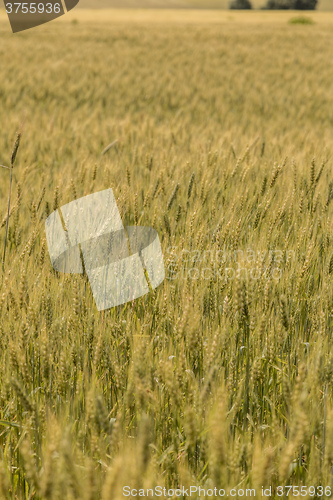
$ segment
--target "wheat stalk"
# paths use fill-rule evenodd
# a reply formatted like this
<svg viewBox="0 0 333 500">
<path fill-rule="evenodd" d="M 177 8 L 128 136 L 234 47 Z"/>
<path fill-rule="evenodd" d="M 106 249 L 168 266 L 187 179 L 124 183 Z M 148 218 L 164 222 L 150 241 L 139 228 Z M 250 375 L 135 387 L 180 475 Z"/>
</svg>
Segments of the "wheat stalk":
<svg viewBox="0 0 333 500">
<path fill-rule="evenodd" d="M 20 143 L 21 135 L 20 131 L 17 135 L 13 150 L 11 156 L 11 165 L 10 167 L 2 166 L 2 167 L 10 170 L 10 184 L 9 188 L 8 205 L 7 212 L 6 229 L 5 240 L 3 257 L 2 266 L 4 271 L 4 269 L 7 243 L 8 234 L 9 220 L 10 214 L 11 192 L 12 187 L 13 171 L 15 161 Z"/>
</svg>

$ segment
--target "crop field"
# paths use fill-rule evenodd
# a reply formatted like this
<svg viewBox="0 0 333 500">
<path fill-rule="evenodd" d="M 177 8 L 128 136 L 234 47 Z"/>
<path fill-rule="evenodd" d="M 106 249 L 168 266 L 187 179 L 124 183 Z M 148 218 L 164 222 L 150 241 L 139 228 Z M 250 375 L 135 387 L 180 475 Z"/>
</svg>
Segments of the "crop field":
<svg viewBox="0 0 333 500">
<path fill-rule="evenodd" d="M 116 8 L 134 8 L 138 9 L 143 8 L 158 8 L 177 9 L 181 8 L 194 9 L 229 9 L 230 0 L 81 0 L 77 7 L 87 9 Z M 332 0 L 319 0 L 317 9 L 321 11 L 333 11 L 333 5 Z M 266 5 L 267 0 L 250 0 L 254 10 L 255 9 L 260 9 Z"/>
<path fill-rule="evenodd" d="M 281 498 L 280 486 L 305 486 L 305 498 L 327 498 L 332 484 L 333 448 L 333 67 L 333 14 L 320 12 L 304 13 L 314 24 L 289 23 L 298 14 L 179 11 L 152 11 L 87 11 L 80 9 L 43 27 L 12 35 L 3 8 L 0 12 L 0 164 L 9 167 L 17 130 L 21 127 L 22 135 L 14 166 L 6 261 L 0 272 L 0 499 L 121 500 L 126 486 L 132 489 L 200 487 L 226 491 L 254 489 L 260 499 L 262 487 L 272 489 L 270 498 Z M 46 243 L 45 218 L 53 211 L 71 200 L 112 187 L 124 224 L 155 227 L 163 249 L 166 278 L 157 289 L 131 303 L 98 313 L 86 275 L 60 274 L 52 268 Z M 2 258 L 5 241 L 10 171 L 0 167 L 0 249 Z M 112 142 L 117 141 L 103 156 L 102 151 Z M 165 498 L 177 498 L 171 491 Z"/>
</svg>

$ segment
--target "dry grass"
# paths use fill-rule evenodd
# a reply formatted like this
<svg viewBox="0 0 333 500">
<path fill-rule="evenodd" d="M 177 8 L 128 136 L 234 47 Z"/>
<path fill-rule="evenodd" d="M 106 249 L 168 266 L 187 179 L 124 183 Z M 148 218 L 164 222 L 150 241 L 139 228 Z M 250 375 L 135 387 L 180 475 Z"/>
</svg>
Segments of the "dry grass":
<svg viewBox="0 0 333 500">
<path fill-rule="evenodd" d="M 80 0 L 79 6 L 82 8 L 134 8 L 138 9 L 143 8 L 183 8 L 218 9 L 229 9 L 230 0 Z M 333 5 L 331 0 L 319 0 L 317 9 L 321 11 L 333 11 Z M 250 0 L 254 8 L 259 9 L 267 4 L 267 0 Z"/>
<path fill-rule="evenodd" d="M 122 12 L 84 22 L 86 14 L 76 9 L 77 24 L 60 21 L 13 37 L 3 19 L 0 24 L 1 48 L 0 164 L 8 165 L 16 128 L 25 117 L 25 127 L 13 174 L 13 195 L 5 270 L 0 282 L 0 499 L 122 499 L 122 487 L 210 485 L 224 487 L 296 484 L 330 484 L 333 460 L 332 349 L 333 307 L 333 212 L 332 147 L 333 101 L 331 60 L 333 36 L 329 19 L 313 13 L 316 25 L 296 26 L 272 14 L 270 23 L 244 22 L 242 15 L 233 14 L 234 21 L 192 22 L 179 11 L 177 23 L 167 22 L 162 29 L 156 13 L 132 14 L 147 17 L 125 22 Z M 161 236 L 168 277 L 155 293 L 99 315 L 84 276 L 65 276 L 52 271 L 45 244 L 44 219 L 54 208 L 70 200 L 109 187 L 113 188 L 125 224 L 137 223 L 155 227 Z M 0 249 L 4 243 L 8 182 L 7 170 L 0 171 Z M 101 158 L 101 151 L 116 138 L 120 142 Z M 232 272 L 239 265 L 242 269 L 240 278 L 230 279 Z M 223 251 L 233 252 L 224 263 Z"/>
<path fill-rule="evenodd" d="M 301 13 L 293 11 L 277 11 L 273 13 L 268 11 L 238 11 L 238 12 L 227 10 L 198 10 L 172 9 L 168 10 L 158 9 L 78 9 L 72 11 L 65 16 L 54 21 L 60 23 L 66 23 L 75 21 L 87 23 L 101 23 L 105 25 L 106 22 L 113 24 L 118 23 L 131 25 L 139 23 L 171 25 L 192 25 L 213 24 L 220 25 L 221 29 L 227 28 L 225 25 L 237 26 L 240 24 L 253 25 L 261 25 L 265 24 L 276 25 L 284 25 Z M 308 12 L 305 15 L 313 20 L 320 25 L 332 26 L 333 22 L 333 13 L 318 11 Z"/>
</svg>

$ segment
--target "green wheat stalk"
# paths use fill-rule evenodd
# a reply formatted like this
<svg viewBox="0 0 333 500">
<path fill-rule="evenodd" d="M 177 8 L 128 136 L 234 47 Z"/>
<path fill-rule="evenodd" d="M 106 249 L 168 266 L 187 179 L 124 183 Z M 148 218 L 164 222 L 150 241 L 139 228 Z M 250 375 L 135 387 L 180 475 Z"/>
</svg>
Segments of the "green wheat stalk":
<svg viewBox="0 0 333 500">
<path fill-rule="evenodd" d="M 16 139 L 13 150 L 11 156 L 11 158 L 10 167 L 8 167 L 1 165 L 2 168 L 5 168 L 10 170 L 10 184 L 9 188 L 8 205 L 7 213 L 6 228 L 5 240 L 3 257 L 2 266 L 4 271 L 4 269 L 7 243 L 8 234 L 9 222 L 10 211 L 11 195 L 12 186 L 13 172 L 14 165 L 18 150 L 20 144 L 21 134 L 22 133 L 18 133 Z"/>
</svg>

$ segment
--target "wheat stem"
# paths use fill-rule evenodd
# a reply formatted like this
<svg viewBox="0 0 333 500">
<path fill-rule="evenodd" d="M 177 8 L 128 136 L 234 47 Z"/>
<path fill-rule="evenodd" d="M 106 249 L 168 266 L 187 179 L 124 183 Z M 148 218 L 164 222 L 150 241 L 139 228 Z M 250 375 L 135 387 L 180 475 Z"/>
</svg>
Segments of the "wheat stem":
<svg viewBox="0 0 333 500">
<path fill-rule="evenodd" d="M 5 240 L 3 258 L 2 264 L 3 270 L 4 271 L 5 260 L 8 235 L 9 221 L 10 214 L 11 192 L 12 188 L 13 170 L 14 165 L 16 157 L 20 142 L 21 134 L 19 133 L 18 132 L 17 136 L 12 153 L 11 158 L 11 166 L 9 167 L 5 167 L 3 168 L 8 168 L 10 171 L 10 184 L 9 188 L 8 205 L 7 213 L 6 228 Z"/>
</svg>

